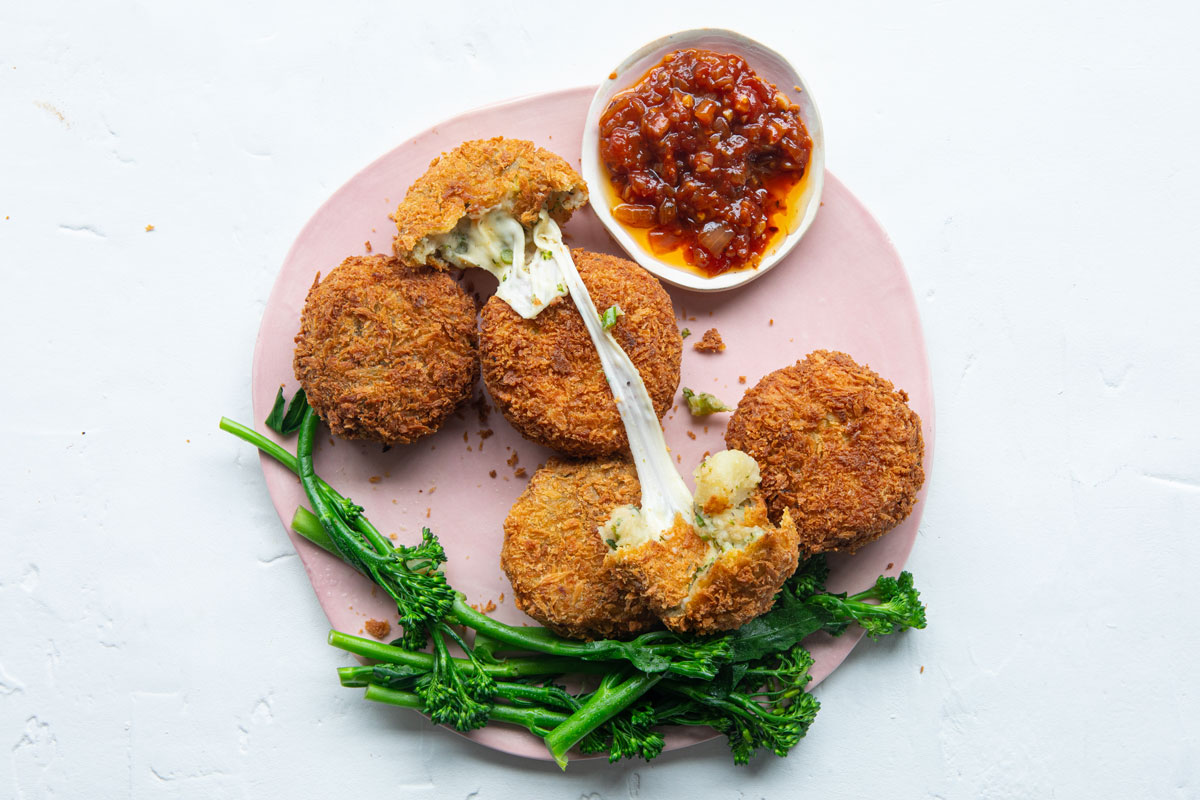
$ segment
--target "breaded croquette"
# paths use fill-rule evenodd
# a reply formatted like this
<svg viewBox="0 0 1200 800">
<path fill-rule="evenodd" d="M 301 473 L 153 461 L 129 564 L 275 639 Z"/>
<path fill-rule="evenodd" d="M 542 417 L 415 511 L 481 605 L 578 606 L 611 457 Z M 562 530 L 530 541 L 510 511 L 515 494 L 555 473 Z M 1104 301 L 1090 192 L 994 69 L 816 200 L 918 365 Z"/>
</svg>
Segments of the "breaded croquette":
<svg viewBox="0 0 1200 800">
<path fill-rule="evenodd" d="M 572 456 L 601 456 L 628 449 L 627 436 L 595 348 L 571 297 L 557 300 L 532 319 L 524 319 L 499 298 L 492 297 L 482 311 L 481 353 L 485 385 L 507 420 L 528 439 Z M 660 420 L 669 408 L 679 384 L 682 343 L 669 296 L 656 279 L 632 261 L 574 249 L 572 258 L 600 313 L 617 304 L 622 310 L 610 332 L 638 369 Z"/>
<path fill-rule="evenodd" d="M 741 449 L 755 457 L 762 471 L 762 487 L 772 519 L 778 519 L 789 509 L 799 531 L 801 545 L 808 553 L 857 549 L 880 536 L 908 517 L 924 479 L 921 420 L 907 405 L 908 394 L 843 353 L 819 350 L 793 365 L 770 373 L 746 393 L 730 421 L 725 438 L 728 447 Z"/>
<path fill-rule="evenodd" d="M 496 137 L 491 139 L 467 141 L 434 160 L 425 174 L 414 183 L 392 217 L 398 227 L 393 246 L 395 255 L 408 264 L 448 268 L 457 265 L 438 248 L 430 246 L 432 237 L 453 232 L 464 217 L 477 220 L 492 209 L 505 208 L 524 228 L 532 228 L 544 209 L 556 223 L 565 223 L 573 211 L 585 204 L 588 196 L 585 182 L 564 159 L 528 141 Z"/>
<path fill-rule="evenodd" d="M 787 513 L 777 527 L 768 520 L 764 499 L 758 490 L 759 472 L 754 460 L 740 451 L 726 450 L 709 457 L 696 471 L 695 509 L 691 520 L 678 515 L 668 531 L 651 531 L 638 509 L 628 506 L 616 509 L 600 531 L 610 549 L 604 561 L 624 583 L 638 590 L 669 630 L 704 634 L 734 629 L 768 610 L 781 586 L 795 570 L 798 562 L 798 532 Z"/>
<path fill-rule="evenodd" d="M 389 445 L 408 443 L 437 430 L 460 402 L 468 398 L 479 375 L 474 303 L 449 275 L 427 268 L 409 268 L 392 257 L 350 257 L 310 288 L 301 318 L 301 328 L 295 339 L 294 370 L 310 404 L 337 437 L 378 441 Z"/>
<path fill-rule="evenodd" d="M 604 564 L 607 549 L 596 531 L 615 507 L 640 501 L 640 489 L 634 468 L 627 459 L 615 458 L 587 462 L 567 461 L 554 458 L 537 471 L 505 520 L 501 565 L 512 585 L 517 608 L 560 634 L 575 638 L 620 638 L 657 626 L 657 620 L 639 594 L 629 592 Z"/>
</svg>

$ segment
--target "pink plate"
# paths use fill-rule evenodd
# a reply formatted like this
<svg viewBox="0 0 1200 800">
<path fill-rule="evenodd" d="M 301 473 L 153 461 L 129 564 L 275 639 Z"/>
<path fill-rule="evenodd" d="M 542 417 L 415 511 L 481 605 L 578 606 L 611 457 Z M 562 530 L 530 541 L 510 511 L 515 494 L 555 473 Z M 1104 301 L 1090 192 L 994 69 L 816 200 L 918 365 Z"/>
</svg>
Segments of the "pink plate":
<svg viewBox="0 0 1200 800">
<path fill-rule="evenodd" d="M 821 348 L 845 351 L 906 390 L 924 425 L 926 472 L 928 477 L 934 442 L 932 387 L 918 312 L 904 268 L 884 231 L 841 183 L 827 174 L 822 209 L 804 240 L 770 273 L 738 290 L 708 294 L 669 289 L 682 327 L 691 328 L 682 364 L 682 386 L 708 391 L 731 403 L 765 374 Z M 498 564 L 503 520 L 532 473 L 551 453 L 522 439 L 494 410 L 484 423 L 476 408 L 466 407 L 437 434 L 412 445 L 389 449 L 321 438 L 315 466 L 325 480 L 364 506 L 373 523 L 402 542 L 414 542 L 425 525 L 438 534 L 448 553 L 447 577 L 475 603 L 496 605 L 494 616 L 513 624 L 531 622 L 513 606 L 510 587 Z M 362 254 L 368 240 L 375 252 L 390 253 L 393 225 L 387 216 L 434 157 L 468 139 L 501 135 L 532 140 L 579 164 L 583 120 L 595 87 L 585 87 L 516 100 L 463 114 L 407 140 L 353 177 L 314 214 L 290 250 L 268 301 L 254 355 L 252 386 L 255 421 L 260 428 L 281 385 L 289 396 L 296 388 L 292 370 L 293 340 L 306 294 L 317 272 L 326 273 L 349 255 Z M 288 530 L 332 627 L 360 635 L 367 619 L 397 620 L 385 601 L 365 578 Z M 904 564 L 915 539 L 922 506 L 919 502 L 913 515 L 893 532 L 852 556 L 832 559 L 831 590 L 861 590 L 882 573 L 896 574 Z M 677 405 L 665 421 L 666 437 L 687 479 L 706 451 L 722 450 L 726 414 L 695 420 Z M 541 741 L 522 730 L 495 724 L 467 736 L 499 751 L 542 759 L 550 757 Z M 285 528 L 304 496 L 293 475 L 265 456 L 262 464 L 270 494 Z M 856 630 L 837 639 L 818 634 L 809 641 L 815 659 L 814 684 L 831 674 L 862 636 Z M 570 245 L 621 254 L 589 208 L 576 213 L 564 229 Z M 710 327 L 718 328 L 728 347 L 723 354 L 702 354 L 689 347 Z M 709 730 L 687 729 L 668 733 L 667 750 L 712 738 Z M 494 284 L 489 276 L 468 274 L 463 279 L 486 295 Z"/>
</svg>

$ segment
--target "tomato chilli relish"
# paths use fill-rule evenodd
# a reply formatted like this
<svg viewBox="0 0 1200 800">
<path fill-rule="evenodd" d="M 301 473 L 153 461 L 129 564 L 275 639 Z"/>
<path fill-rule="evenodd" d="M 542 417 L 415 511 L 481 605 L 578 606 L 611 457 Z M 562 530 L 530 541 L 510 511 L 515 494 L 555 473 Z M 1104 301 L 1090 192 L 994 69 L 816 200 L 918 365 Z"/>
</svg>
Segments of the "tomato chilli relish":
<svg viewBox="0 0 1200 800">
<path fill-rule="evenodd" d="M 627 228 L 646 229 L 647 244 L 657 255 L 679 251 L 685 262 L 707 276 L 755 265 L 786 224 L 789 194 L 804 177 L 813 145 L 799 114 L 798 106 L 770 83 L 757 76 L 741 57 L 691 49 L 670 53 L 637 84 L 613 97 L 600 119 L 600 154 L 619 200 L 612 215 Z"/>
</svg>

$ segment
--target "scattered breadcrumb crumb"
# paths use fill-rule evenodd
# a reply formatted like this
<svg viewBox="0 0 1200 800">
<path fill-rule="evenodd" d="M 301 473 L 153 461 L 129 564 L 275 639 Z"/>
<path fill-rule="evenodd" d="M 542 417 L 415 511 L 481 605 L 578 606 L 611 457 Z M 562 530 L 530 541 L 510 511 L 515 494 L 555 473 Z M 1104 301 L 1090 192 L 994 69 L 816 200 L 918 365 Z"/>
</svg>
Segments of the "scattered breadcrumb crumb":
<svg viewBox="0 0 1200 800">
<path fill-rule="evenodd" d="M 507 459 L 506 463 L 511 467 L 515 467 L 519 461 L 519 457 L 517 452 L 513 451 L 512 455 Z"/>
<path fill-rule="evenodd" d="M 773 318 L 772 318 L 770 319 L 769 320 L 769 325 L 772 326 L 773 326 L 774 322 Z"/>
<path fill-rule="evenodd" d="M 920 668 L 919 673 L 922 674 L 924 673 L 925 669 L 924 665 L 923 664 Z"/>
<path fill-rule="evenodd" d="M 738 376 L 738 381 L 741 385 L 746 383 L 746 377 L 745 375 L 742 375 Z"/>
<path fill-rule="evenodd" d="M 152 224 L 147 224 L 145 227 L 145 231 L 148 232 L 152 232 L 155 230 L 155 226 Z M 6 215 L 6 219 L 8 218 Z"/>
<path fill-rule="evenodd" d="M 427 507 L 426 519 L 431 517 L 431 507 Z"/>
<path fill-rule="evenodd" d="M 525 468 L 521 467 L 514 470 L 514 477 L 523 478 L 527 476 L 527 472 Z"/>
<path fill-rule="evenodd" d="M 489 471 L 489 477 L 493 479 L 497 477 L 497 471 L 493 469 Z"/>
<path fill-rule="evenodd" d="M 690 438 L 694 440 L 697 438 L 694 432 L 688 429 L 687 434 Z"/>
<path fill-rule="evenodd" d="M 372 243 L 367 239 L 364 243 L 365 252 L 369 254 L 373 252 Z"/>
<path fill-rule="evenodd" d="M 700 352 L 713 353 L 722 352 L 727 348 L 716 328 L 711 328 L 704 333 L 700 340 L 693 345 L 693 349 Z"/>
<path fill-rule="evenodd" d="M 496 606 L 495 602 L 489 599 L 486 604 L 472 604 L 472 608 L 482 613 L 489 613 L 495 610 Z"/>
<path fill-rule="evenodd" d="M 492 407 L 481 393 L 472 403 L 477 411 L 480 424 L 487 425 L 490 412 Z"/>
<path fill-rule="evenodd" d="M 364 627 L 371 636 L 379 640 L 383 640 L 389 636 L 391 631 L 390 623 L 386 620 L 369 619 L 364 623 Z"/>
<path fill-rule="evenodd" d="M 368 479 L 371 484 L 376 484 L 380 483 L 382 479 L 381 476 L 376 475 L 374 476 L 370 476 Z"/>
</svg>

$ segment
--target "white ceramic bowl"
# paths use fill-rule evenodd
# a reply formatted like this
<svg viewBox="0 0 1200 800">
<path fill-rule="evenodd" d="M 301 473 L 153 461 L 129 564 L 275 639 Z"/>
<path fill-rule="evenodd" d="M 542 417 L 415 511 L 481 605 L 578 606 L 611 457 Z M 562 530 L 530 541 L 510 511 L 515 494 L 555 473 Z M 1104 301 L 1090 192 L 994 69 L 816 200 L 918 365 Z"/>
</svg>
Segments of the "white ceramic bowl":
<svg viewBox="0 0 1200 800">
<path fill-rule="evenodd" d="M 584 128 L 581 168 L 590 189 L 592 208 L 607 229 L 633 259 L 661 279 L 673 285 L 699 291 L 722 291 L 742 285 L 764 274 L 783 259 L 809 228 L 818 210 L 823 185 L 825 148 L 821 121 L 811 94 L 801 77 L 785 58 L 768 47 L 732 31 L 720 29 L 695 29 L 672 34 L 647 44 L 622 61 L 600 85 L 589 108 Z M 788 232 L 772 251 L 765 254 L 756 268 L 732 271 L 710 278 L 676 266 L 660 258 L 633 238 L 612 215 L 609 201 L 608 176 L 599 156 L 599 119 L 614 95 L 636 83 L 670 52 L 691 48 L 741 56 L 757 74 L 798 103 L 801 117 L 813 143 L 804 187 Z"/>
</svg>

